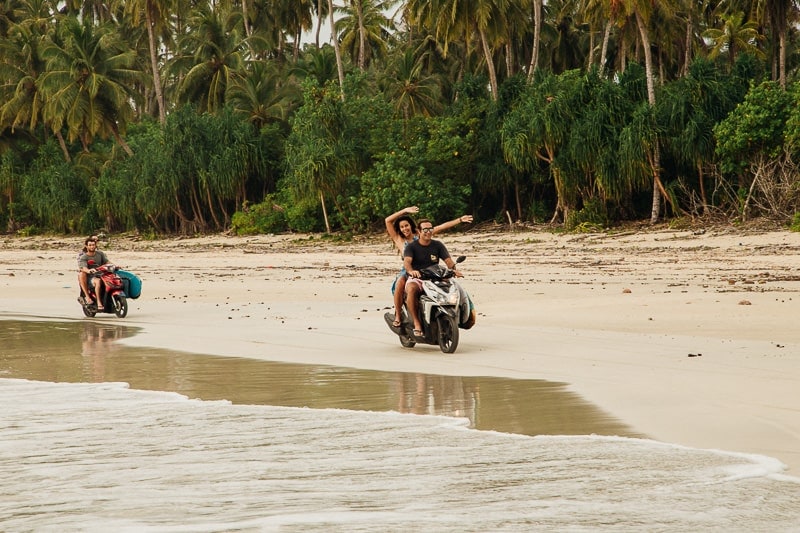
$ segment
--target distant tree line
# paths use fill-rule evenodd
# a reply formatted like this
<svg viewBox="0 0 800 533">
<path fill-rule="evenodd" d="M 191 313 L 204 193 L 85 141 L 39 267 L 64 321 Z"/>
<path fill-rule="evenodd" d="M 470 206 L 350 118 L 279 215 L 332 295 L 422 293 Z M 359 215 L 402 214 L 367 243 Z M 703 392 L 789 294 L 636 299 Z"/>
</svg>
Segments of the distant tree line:
<svg viewBox="0 0 800 533">
<path fill-rule="evenodd" d="M 192 234 L 206 232 L 363 231 L 378 227 L 386 215 L 406 205 L 419 205 L 422 215 L 441 220 L 471 211 L 478 220 L 550 222 L 570 228 L 604 226 L 627 220 L 716 217 L 737 221 L 760 216 L 800 227 L 800 173 L 795 163 L 800 145 L 798 1 L 570 0 L 164 0 L 54 1 L 0 1 L 0 228 L 10 233 L 121 231 Z M 319 30 L 325 20 L 335 28 L 332 44 L 321 44 Z"/>
</svg>

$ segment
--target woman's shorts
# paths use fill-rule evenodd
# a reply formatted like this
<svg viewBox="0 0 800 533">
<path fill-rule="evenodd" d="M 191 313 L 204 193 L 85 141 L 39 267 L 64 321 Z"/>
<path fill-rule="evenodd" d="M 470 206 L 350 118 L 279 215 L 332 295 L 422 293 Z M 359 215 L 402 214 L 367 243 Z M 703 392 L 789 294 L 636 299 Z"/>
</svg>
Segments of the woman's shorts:
<svg viewBox="0 0 800 533">
<path fill-rule="evenodd" d="M 396 287 L 398 280 L 402 277 L 407 277 L 407 273 L 405 269 L 406 268 L 402 268 L 396 277 L 392 284 L 391 289 L 392 294 L 394 294 L 396 289 Z"/>
</svg>

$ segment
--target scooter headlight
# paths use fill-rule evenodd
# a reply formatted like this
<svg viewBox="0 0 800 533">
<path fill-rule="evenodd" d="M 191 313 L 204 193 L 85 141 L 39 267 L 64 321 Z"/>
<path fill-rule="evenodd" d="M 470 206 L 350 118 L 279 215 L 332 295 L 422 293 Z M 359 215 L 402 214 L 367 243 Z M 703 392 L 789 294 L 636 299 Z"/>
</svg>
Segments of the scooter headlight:
<svg viewBox="0 0 800 533">
<path fill-rule="evenodd" d="M 441 305 L 456 305 L 458 302 L 459 296 L 457 292 L 450 293 L 440 292 L 442 291 L 437 291 L 432 294 L 434 300 L 436 304 Z"/>
</svg>

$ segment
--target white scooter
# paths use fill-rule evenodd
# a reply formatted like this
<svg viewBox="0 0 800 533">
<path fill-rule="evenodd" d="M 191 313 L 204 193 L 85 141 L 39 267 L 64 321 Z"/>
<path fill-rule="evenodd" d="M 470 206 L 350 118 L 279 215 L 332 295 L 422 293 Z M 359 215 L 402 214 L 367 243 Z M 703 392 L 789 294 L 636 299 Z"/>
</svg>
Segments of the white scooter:
<svg viewBox="0 0 800 533">
<path fill-rule="evenodd" d="M 414 323 L 409 314 L 407 304 L 403 308 L 401 325 L 397 327 L 393 326 L 394 312 L 387 312 L 384 316 L 387 325 L 400 339 L 402 346 L 412 348 L 419 342 L 439 346 L 443 353 L 454 353 L 459 343 L 459 328 L 470 329 L 475 321 L 475 312 L 465 291 L 454 279 L 455 271 L 441 265 L 434 265 L 421 271 L 423 289 L 420 295 L 419 310 L 423 336 L 413 335 Z M 462 263 L 467 257 L 459 256 L 455 263 Z"/>
</svg>

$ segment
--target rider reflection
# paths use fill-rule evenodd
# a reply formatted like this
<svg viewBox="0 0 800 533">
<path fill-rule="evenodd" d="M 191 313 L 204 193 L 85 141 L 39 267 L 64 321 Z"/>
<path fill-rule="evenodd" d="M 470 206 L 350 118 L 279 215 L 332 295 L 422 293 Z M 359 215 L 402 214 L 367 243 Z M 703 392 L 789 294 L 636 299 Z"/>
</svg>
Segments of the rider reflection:
<svg viewBox="0 0 800 533">
<path fill-rule="evenodd" d="M 465 383 L 463 378 L 455 376 L 441 376 L 416 373 L 402 373 L 395 378 L 395 393 L 397 397 L 397 412 L 425 415 L 436 415 L 467 418 L 470 422 L 470 426 L 475 427 L 480 397 L 479 386 Z"/>
<path fill-rule="evenodd" d="M 102 382 L 107 380 L 105 358 L 116 349 L 114 342 L 124 336 L 124 327 L 120 326 L 100 324 L 92 322 L 83 322 L 84 328 L 81 336 L 82 356 L 84 356 L 84 372 L 92 382 Z"/>
</svg>

